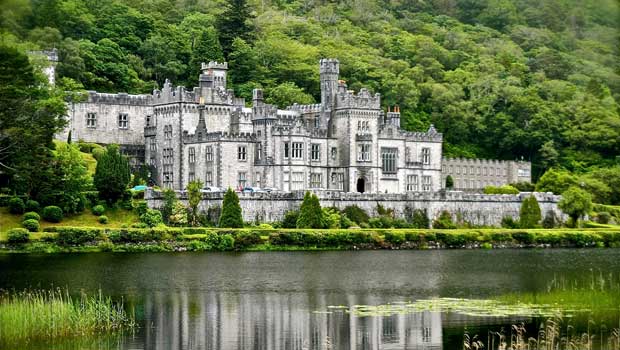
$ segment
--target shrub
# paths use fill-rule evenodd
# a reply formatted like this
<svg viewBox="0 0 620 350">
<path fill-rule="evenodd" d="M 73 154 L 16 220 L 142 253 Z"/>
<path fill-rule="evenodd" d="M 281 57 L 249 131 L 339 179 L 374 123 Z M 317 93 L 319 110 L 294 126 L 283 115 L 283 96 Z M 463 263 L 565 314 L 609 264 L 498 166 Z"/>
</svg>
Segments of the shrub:
<svg viewBox="0 0 620 350">
<path fill-rule="evenodd" d="M 611 218 L 611 214 L 607 212 L 599 212 L 597 216 L 597 222 L 601 224 L 607 224 L 610 222 Z"/>
<path fill-rule="evenodd" d="M 34 219 L 27 219 L 22 222 L 22 226 L 26 229 L 31 232 L 35 232 L 39 231 L 40 226 L 38 221 Z"/>
<path fill-rule="evenodd" d="M 592 208 L 592 196 L 584 190 L 575 186 L 569 187 L 569 189 L 562 193 L 562 198 L 558 204 L 559 208 L 572 219 L 573 225 L 578 226 L 578 222 L 581 217 L 589 212 Z"/>
<path fill-rule="evenodd" d="M 39 214 L 35 212 L 26 212 L 22 217 L 22 221 L 29 220 L 33 220 L 40 221 L 40 219 L 41 219 Z"/>
<path fill-rule="evenodd" d="M 415 209 L 412 213 L 411 223 L 411 227 L 416 228 L 429 228 L 430 222 L 425 209 Z"/>
<path fill-rule="evenodd" d="M 21 198 L 17 197 L 12 197 L 8 202 L 9 212 L 12 214 L 23 214 L 25 210 L 25 206 L 24 202 Z"/>
<path fill-rule="evenodd" d="M 61 245 L 79 245 L 88 242 L 96 241 L 100 235 L 101 230 L 97 228 L 79 227 L 58 227 L 57 230 L 56 242 Z"/>
<path fill-rule="evenodd" d="M 344 208 L 343 213 L 351 220 L 357 224 L 360 225 L 363 223 L 368 223 L 369 221 L 369 216 L 364 210 L 359 207 L 355 205 L 351 205 Z"/>
<path fill-rule="evenodd" d="M 239 199 L 235 191 L 230 188 L 229 187 L 225 194 L 223 199 L 221 215 L 219 221 L 218 226 L 228 228 L 242 228 L 243 224 L 242 211 L 239 203 Z"/>
<path fill-rule="evenodd" d="M 105 207 L 102 205 L 95 205 L 95 206 L 91 208 L 92 213 L 97 216 L 99 216 L 103 215 L 105 211 Z"/>
<path fill-rule="evenodd" d="M 43 210 L 42 215 L 43 219 L 49 222 L 56 223 L 60 222 L 63 218 L 63 212 L 61 208 L 57 206 L 46 206 Z"/>
<path fill-rule="evenodd" d="M 107 224 L 108 222 L 108 217 L 104 215 L 100 215 L 102 216 L 99 216 L 98 221 L 99 223 L 103 224 Z"/>
<path fill-rule="evenodd" d="M 453 223 L 451 215 L 449 212 L 444 210 L 437 219 L 433 221 L 433 228 L 438 229 L 456 229 L 456 225 Z"/>
<path fill-rule="evenodd" d="M 393 226 L 393 221 L 391 218 L 384 216 L 379 216 L 381 217 L 371 218 L 368 223 L 371 228 L 392 228 Z"/>
<path fill-rule="evenodd" d="M 300 208 L 299 215 L 297 221 L 297 228 L 315 228 L 315 229 L 323 227 L 323 213 L 317 196 L 307 191 L 304 196 L 304 198 Z"/>
<path fill-rule="evenodd" d="M 225 251 L 234 249 L 235 241 L 235 240 L 231 234 L 225 234 L 220 236 L 219 242 L 217 246 L 217 249 L 221 251 Z"/>
<path fill-rule="evenodd" d="M 449 247 L 461 247 L 467 243 L 467 238 L 464 234 L 456 233 L 451 233 L 438 232 L 436 235 L 436 241 L 444 244 Z"/>
<path fill-rule="evenodd" d="M 529 196 L 523 200 L 521 206 L 520 211 L 520 215 L 519 226 L 522 228 L 533 228 L 537 227 L 542 218 L 541 213 L 540 207 L 537 200 L 534 196 Z"/>
<path fill-rule="evenodd" d="M 140 217 L 140 221 L 145 224 L 149 227 L 154 227 L 163 223 L 163 218 L 162 214 L 159 210 L 151 209 L 147 209 L 144 214 L 143 213 Z"/>
<path fill-rule="evenodd" d="M 331 229 L 336 229 L 340 228 L 341 216 L 339 212 L 333 208 L 322 208 L 322 228 Z"/>
<path fill-rule="evenodd" d="M 23 228 L 16 228 L 9 230 L 7 234 L 7 239 L 9 243 L 25 243 L 29 241 L 30 235 L 28 230 Z"/>
<path fill-rule="evenodd" d="M 512 186 L 509 185 L 505 185 L 500 187 L 492 186 L 488 186 L 484 188 L 484 193 L 487 194 L 519 194 L 519 190 L 516 188 Z"/>
<path fill-rule="evenodd" d="M 519 243 L 524 244 L 533 244 L 535 241 L 536 237 L 533 233 L 524 231 L 519 231 L 521 232 L 514 232 L 511 234 L 513 239 Z"/>
<path fill-rule="evenodd" d="M 262 243 L 262 240 L 259 233 L 255 231 L 242 231 L 237 233 L 237 234 L 234 238 L 234 242 L 235 248 L 240 249 L 246 248 L 252 246 Z"/>
<path fill-rule="evenodd" d="M 504 218 L 503 216 L 501 223 L 501 227 L 505 228 L 512 229 L 518 228 L 519 224 L 510 216 L 505 216 Z"/>
<path fill-rule="evenodd" d="M 394 245 L 399 245 L 405 242 L 405 234 L 402 232 L 400 232 L 386 231 L 384 236 L 385 240 L 386 241 Z"/>
<path fill-rule="evenodd" d="M 133 206 L 133 210 L 140 216 L 144 215 L 147 211 L 148 207 L 146 201 L 139 201 Z"/>
<path fill-rule="evenodd" d="M 169 224 L 175 226 L 186 226 L 188 223 L 188 215 L 187 208 L 180 201 L 175 202 L 170 216 L 169 217 Z"/>
<path fill-rule="evenodd" d="M 27 200 L 25 203 L 25 210 L 29 212 L 38 212 L 40 209 L 40 203 L 34 200 Z"/>
<path fill-rule="evenodd" d="M 555 212 L 550 210 L 551 211 L 547 211 L 547 212 L 544 219 L 542 223 L 543 228 L 549 229 L 553 228 L 557 226 L 557 221 L 556 217 Z"/>
<path fill-rule="evenodd" d="M 296 228 L 298 218 L 299 214 L 299 211 L 293 210 L 286 212 L 282 221 L 282 228 Z"/>
</svg>

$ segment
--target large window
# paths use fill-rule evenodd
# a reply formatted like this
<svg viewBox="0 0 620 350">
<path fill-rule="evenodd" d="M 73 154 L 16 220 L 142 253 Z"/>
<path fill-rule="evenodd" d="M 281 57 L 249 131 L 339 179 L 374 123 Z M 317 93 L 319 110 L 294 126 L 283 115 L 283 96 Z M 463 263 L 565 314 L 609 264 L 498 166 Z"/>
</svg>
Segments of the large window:
<svg viewBox="0 0 620 350">
<path fill-rule="evenodd" d="M 291 190 L 303 190 L 304 188 L 304 173 L 302 172 L 292 172 Z"/>
<path fill-rule="evenodd" d="M 362 161 L 365 162 L 371 161 L 371 144 L 359 144 L 358 147 L 358 161 Z"/>
<path fill-rule="evenodd" d="M 247 183 L 247 179 L 246 172 L 239 172 L 238 175 L 238 185 L 240 188 L 244 188 L 245 187 Z"/>
<path fill-rule="evenodd" d="M 213 175 L 211 171 L 207 171 L 205 175 L 205 186 L 212 186 L 213 184 Z"/>
<path fill-rule="evenodd" d="M 419 191 L 418 175 L 407 175 L 406 182 L 406 191 Z"/>
<path fill-rule="evenodd" d="M 320 144 L 312 144 L 311 147 L 311 160 L 314 161 L 320 161 Z"/>
<path fill-rule="evenodd" d="M 124 113 L 120 113 L 118 116 L 118 127 L 121 129 L 128 129 L 128 122 L 129 124 L 128 114 Z"/>
<path fill-rule="evenodd" d="M 87 129 L 88 128 L 96 128 L 97 124 L 97 118 L 96 113 L 87 113 L 86 122 Z"/>
<path fill-rule="evenodd" d="M 190 147 L 188 151 L 188 160 L 189 164 L 195 164 L 196 162 L 196 154 L 195 149 L 194 147 Z"/>
<path fill-rule="evenodd" d="M 303 159 L 303 143 L 299 142 L 293 142 L 292 145 L 292 152 L 291 157 L 294 159 Z"/>
<path fill-rule="evenodd" d="M 322 186 L 322 174 L 318 173 L 311 173 L 310 176 L 310 187 L 313 188 L 321 188 Z"/>
<path fill-rule="evenodd" d="M 171 188 L 173 181 L 173 166 L 174 162 L 173 153 L 173 148 L 165 148 L 162 153 L 163 157 L 163 183 L 165 188 Z"/>
<path fill-rule="evenodd" d="M 332 187 L 336 189 L 343 190 L 344 188 L 344 174 L 342 173 L 332 173 L 331 178 L 332 183 Z"/>
<path fill-rule="evenodd" d="M 431 163 L 431 149 L 429 148 L 422 148 L 422 160 L 423 164 L 428 165 Z"/>
<path fill-rule="evenodd" d="M 238 160 L 242 161 L 246 161 L 247 157 L 247 150 L 246 146 L 238 146 Z"/>
<path fill-rule="evenodd" d="M 386 174 L 395 174 L 397 171 L 397 148 L 381 148 L 382 164 L 382 172 Z"/>
<path fill-rule="evenodd" d="M 262 158 L 262 151 L 263 147 L 262 142 L 258 142 L 256 146 L 257 146 L 256 150 L 256 154 L 257 160 L 261 160 Z"/>
<path fill-rule="evenodd" d="M 431 176 L 424 176 L 423 175 L 422 180 L 423 191 L 428 192 L 432 191 L 432 180 Z"/>
<path fill-rule="evenodd" d="M 164 128 L 164 138 L 167 139 L 172 139 L 172 125 L 165 125 Z"/>
<path fill-rule="evenodd" d="M 206 162 L 212 162 L 213 160 L 213 146 L 206 146 L 206 154 L 205 158 Z"/>
</svg>

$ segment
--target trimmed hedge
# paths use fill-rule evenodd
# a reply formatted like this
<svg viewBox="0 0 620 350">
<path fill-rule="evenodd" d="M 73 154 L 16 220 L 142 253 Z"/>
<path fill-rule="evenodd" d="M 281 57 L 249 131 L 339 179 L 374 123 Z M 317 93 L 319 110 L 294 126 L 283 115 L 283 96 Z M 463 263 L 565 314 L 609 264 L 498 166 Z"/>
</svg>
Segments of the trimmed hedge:
<svg viewBox="0 0 620 350">
<path fill-rule="evenodd" d="M 42 215 L 43 219 L 49 222 L 56 223 L 60 222 L 63 218 L 64 216 L 63 212 L 61 208 L 57 206 L 46 206 L 43 210 Z"/>
<path fill-rule="evenodd" d="M 25 204 L 23 200 L 21 198 L 17 197 L 13 197 L 8 200 L 9 213 L 14 214 L 23 214 L 25 210 Z"/>
<path fill-rule="evenodd" d="M 57 234 L 56 238 L 56 242 L 60 245 L 79 245 L 90 242 L 94 242 L 101 239 L 102 230 L 98 228 L 79 227 L 57 227 L 55 231 Z"/>
<path fill-rule="evenodd" d="M 30 236 L 29 231 L 23 228 L 16 228 L 9 230 L 7 233 L 7 241 L 14 244 L 17 243 L 25 243 L 29 241 Z"/>
</svg>

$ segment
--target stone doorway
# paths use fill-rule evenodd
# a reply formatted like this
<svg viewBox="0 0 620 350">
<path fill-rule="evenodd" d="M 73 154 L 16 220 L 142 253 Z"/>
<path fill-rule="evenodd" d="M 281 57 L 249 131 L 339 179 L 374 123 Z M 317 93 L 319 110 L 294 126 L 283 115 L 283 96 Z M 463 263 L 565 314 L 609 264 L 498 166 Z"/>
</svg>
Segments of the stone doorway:
<svg viewBox="0 0 620 350">
<path fill-rule="evenodd" d="M 363 178 L 359 178 L 357 181 L 357 192 L 362 193 L 366 192 L 365 191 L 365 179 Z"/>
</svg>

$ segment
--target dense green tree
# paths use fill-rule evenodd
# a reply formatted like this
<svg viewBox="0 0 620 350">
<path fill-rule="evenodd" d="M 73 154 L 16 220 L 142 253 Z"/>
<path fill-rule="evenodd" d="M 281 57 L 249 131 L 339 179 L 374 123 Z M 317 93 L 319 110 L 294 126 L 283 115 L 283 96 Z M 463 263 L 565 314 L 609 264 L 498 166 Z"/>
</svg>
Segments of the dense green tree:
<svg viewBox="0 0 620 350">
<path fill-rule="evenodd" d="M 577 185 L 577 178 L 569 172 L 564 170 L 558 169 L 550 169 L 540 178 L 536 185 L 536 192 L 552 192 L 555 194 L 560 194 L 567 190 L 571 186 Z"/>
<path fill-rule="evenodd" d="M 210 27 L 203 30 L 200 34 L 193 48 L 191 56 L 190 65 L 192 69 L 192 74 L 191 79 L 197 80 L 201 70 L 201 63 L 213 61 L 224 62 L 224 58 L 221 45 L 220 45 L 216 29 L 212 27 Z"/>
<path fill-rule="evenodd" d="M 202 198 L 202 193 L 201 191 L 203 187 L 203 184 L 200 180 L 190 182 L 187 186 L 189 208 L 190 212 L 189 218 L 189 222 L 191 226 L 199 226 L 199 219 L 198 206 Z"/>
<path fill-rule="evenodd" d="M 311 104 L 315 103 L 314 98 L 303 90 L 291 82 L 287 82 L 269 89 L 266 92 L 267 97 L 266 102 L 280 107 L 281 108 L 285 108 L 294 104 L 294 103 L 303 104 Z"/>
<path fill-rule="evenodd" d="M 579 220 L 585 215 L 589 213 L 592 208 L 592 198 L 590 194 L 584 190 L 575 186 L 573 186 L 562 193 L 562 198 L 558 204 L 560 209 L 571 218 L 571 224 L 575 227 L 579 227 Z"/>
<path fill-rule="evenodd" d="M 529 196 L 522 201 L 519 216 L 519 228 L 534 228 L 538 227 L 540 222 L 542 218 L 541 210 L 538 202 L 535 196 Z"/>
<path fill-rule="evenodd" d="M 445 184 L 446 189 L 453 189 L 454 185 L 454 181 L 452 177 L 452 176 L 449 175 L 446 177 Z"/>
<path fill-rule="evenodd" d="M 242 210 L 239 203 L 239 199 L 236 193 L 232 188 L 228 188 L 224 196 L 222 207 L 221 215 L 219 219 L 218 227 L 227 228 L 242 228 L 243 226 Z"/>
<path fill-rule="evenodd" d="M 176 192 L 173 190 L 168 188 L 162 192 L 163 196 L 163 205 L 161 210 L 162 214 L 163 220 L 166 224 L 169 223 L 170 217 L 172 214 L 173 209 L 178 201 L 176 196 Z"/>
<path fill-rule="evenodd" d="M 228 0 L 224 11 L 219 18 L 218 23 L 218 30 L 220 34 L 220 42 L 223 48 L 224 53 L 227 55 L 231 52 L 233 42 L 235 38 L 240 38 L 248 42 L 252 42 L 254 38 L 254 17 L 247 0 Z"/>
<path fill-rule="evenodd" d="M 318 198 L 315 194 L 311 194 L 310 192 L 306 192 L 300 208 L 299 215 L 297 221 L 297 228 L 323 228 L 324 224 L 322 218 L 323 213 Z"/>
<path fill-rule="evenodd" d="M 131 178 L 130 168 L 127 158 L 121 154 L 117 145 L 112 144 L 107 147 L 105 152 L 102 157 L 98 160 L 93 180 L 96 189 L 98 190 L 100 198 L 106 200 L 110 205 L 121 199 L 126 190 Z"/>
</svg>

